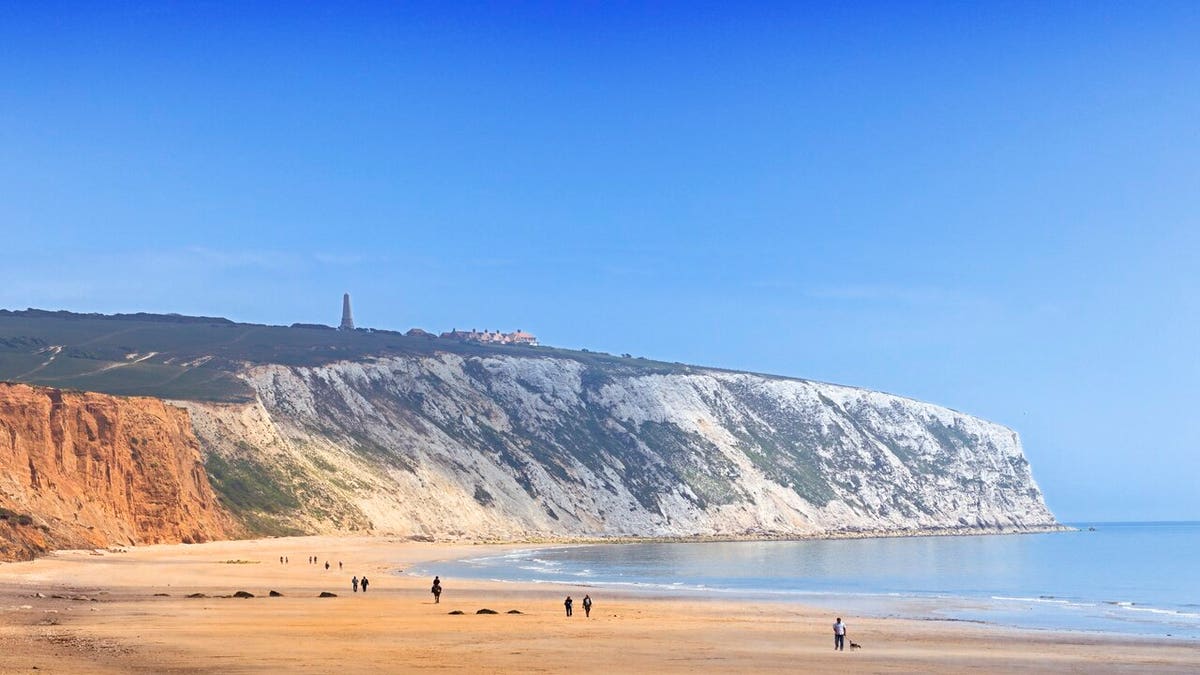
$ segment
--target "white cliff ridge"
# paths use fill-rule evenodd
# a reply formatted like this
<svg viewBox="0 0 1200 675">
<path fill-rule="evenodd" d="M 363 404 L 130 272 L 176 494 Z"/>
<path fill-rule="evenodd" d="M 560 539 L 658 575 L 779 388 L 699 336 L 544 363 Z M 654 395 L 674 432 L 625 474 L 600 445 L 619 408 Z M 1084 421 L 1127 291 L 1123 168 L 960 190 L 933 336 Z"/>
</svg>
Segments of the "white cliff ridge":
<svg viewBox="0 0 1200 675">
<path fill-rule="evenodd" d="M 241 373 L 258 397 L 248 405 L 184 402 L 207 454 L 215 485 L 229 487 L 242 471 L 265 477 L 263 487 L 247 490 L 237 509 L 250 523 L 284 532 L 378 531 L 412 536 L 493 538 L 647 536 L 797 536 L 852 532 L 1013 531 L 1055 527 L 1013 430 L 948 409 L 887 394 L 807 381 L 703 369 L 601 366 L 569 358 L 439 354 L 308 366 L 260 365 Z"/>
</svg>

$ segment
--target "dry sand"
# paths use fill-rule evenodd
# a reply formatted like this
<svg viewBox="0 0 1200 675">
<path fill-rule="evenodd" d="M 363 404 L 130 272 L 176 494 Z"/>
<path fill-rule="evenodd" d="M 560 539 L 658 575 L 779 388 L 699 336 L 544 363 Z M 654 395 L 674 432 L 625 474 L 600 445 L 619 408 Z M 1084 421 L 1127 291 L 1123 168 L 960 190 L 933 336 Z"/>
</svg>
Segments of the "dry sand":
<svg viewBox="0 0 1200 675">
<path fill-rule="evenodd" d="M 1200 672 L 1200 643 L 1014 630 L 970 623 L 845 617 L 860 650 L 833 653 L 829 613 L 795 605 L 644 596 L 566 585 L 517 585 L 447 579 L 441 604 L 433 605 L 428 579 L 396 575 L 396 569 L 479 553 L 479 546 L 413 543 L 380 538 L 311 537 L 132 548 L 124 552 L 62 552 L 35 562 L 0 564 L 0 672 L 177 673 L 383 673 L 417 671 L 669 673 L 676 672 L 981 672 L 1022 670 L 1034 672 Z M 365 574 L 372 580 L 368 593 L 351 593 L 350 577 Z M 587 591 L 596 599 L 591 619 L 585 618 L 578 602 Z M 566 619 L 561 602 L 568 593 L 576 599 L 575 617 Z M 224 597 L 242 589 L 256 595 L 249 599 Z M 306 564 L 308 555 L 317 555 L 323 565 Z M 500 612 L 496 615 L 474 614 L 484 607 Z M 317 598 L 325 590 L 339 597 Z M 271 589 L 284 597 L 267 597 Z"/>
</svg>

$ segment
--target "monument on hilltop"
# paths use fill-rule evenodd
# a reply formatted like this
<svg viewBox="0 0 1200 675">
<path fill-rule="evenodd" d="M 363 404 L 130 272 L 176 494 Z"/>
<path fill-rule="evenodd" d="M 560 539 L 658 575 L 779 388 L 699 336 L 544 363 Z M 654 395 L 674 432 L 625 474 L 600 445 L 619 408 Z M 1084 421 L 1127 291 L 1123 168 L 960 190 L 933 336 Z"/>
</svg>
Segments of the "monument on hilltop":
<svg viewBox="0 0 1200 675">
<path fill-rule="evenodd" d="M 343 297 L 342 310 L 342 318 L 339 326 L 339 330 L 354 330 L 355 326 L 353 321 L 351 309 L 350 297 L 349 293 L 345 293 Z"/>
</svg>

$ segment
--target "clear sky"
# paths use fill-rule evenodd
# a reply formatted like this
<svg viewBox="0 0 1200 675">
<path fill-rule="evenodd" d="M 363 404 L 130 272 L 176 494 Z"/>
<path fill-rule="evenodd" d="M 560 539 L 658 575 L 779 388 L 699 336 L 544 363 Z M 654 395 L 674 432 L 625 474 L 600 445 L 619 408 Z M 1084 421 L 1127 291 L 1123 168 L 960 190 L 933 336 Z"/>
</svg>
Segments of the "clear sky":
<svg viewBox="0 0 1200 675">
<path fill-rule="evenodd" d="M 1062 519 L 1200 519 L 1200 359 L 1200 2 L 694 3 L 81 3 L 0 3 L 0 307 L 205 314 L 261 323 L 338 322 L 342 292 L 352 292 L 359 325 L 393 329 L 526 329 L 550 344 L 847 383 L 925 399 L 1006 424 L 1019 431 L 1049 504 Z"/>
</svg>

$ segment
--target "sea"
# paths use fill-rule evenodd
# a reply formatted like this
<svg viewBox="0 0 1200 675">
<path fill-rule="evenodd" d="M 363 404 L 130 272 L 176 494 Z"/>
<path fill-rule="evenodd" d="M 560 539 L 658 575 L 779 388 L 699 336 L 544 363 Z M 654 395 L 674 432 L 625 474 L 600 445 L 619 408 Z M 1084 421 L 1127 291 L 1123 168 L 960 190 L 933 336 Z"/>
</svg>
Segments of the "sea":
<svg viewBox="0 0 1200 675">
<path fill-rule="evenodd" d="M 418 575 L 440 574 L 449 586 L 456 577 L 568 585 L 595 589 L 593 595 L 607 588 L 628 591 L 742 598 L 762 602 L 788 602 L 829 609 L 830 614 L 976 622 L 1023 628 L 1151 636 L 1200 641 L 1200 522 L 1154 522 L 1146 523 L 1075 523 L 1073 531 L 1030 534 L 745 542 L 649 543 L 549 546 L 499 551 L 407 570 Z"/>
</svg>

